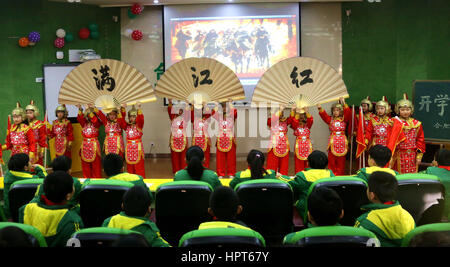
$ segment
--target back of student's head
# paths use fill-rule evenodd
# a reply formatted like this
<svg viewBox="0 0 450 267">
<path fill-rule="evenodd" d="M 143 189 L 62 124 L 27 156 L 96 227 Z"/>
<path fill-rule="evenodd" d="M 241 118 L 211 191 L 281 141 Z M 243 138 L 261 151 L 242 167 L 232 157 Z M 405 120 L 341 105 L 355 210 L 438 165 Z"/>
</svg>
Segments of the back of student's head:
<svg viewBox="0 0 450 267">
<path fill-rule="evenodd" d="M 71 168 L 72 163 L 72 159 L 69 157 L 63 155 L 57 157 L 52 161 L 51 166 L 53 171 L 61 171 L 68 172 Z"/>
<path fill-rule="evenodd" d="M 33 245 L 30 239 L 29 238 L 27 233 L 18 227 L 12 226 L 8 226 L 1 229 L 0 230 L 0 247 L 32 247 Z"/>
<path fill-rule="evenodd" d="M 337 193 L 332 189 L 324 186 L 320 186 L 314 188 L 308 197 L 307 203 L 307 207 L 310 214 L 317 226 L 329 226 L 336 225 L 339 221 L 343 208 L 343 203 L 341 199 Z"/>
<path fill-rule="evenodd" d="M 234 190 L 229 187 L 223 186 L 218 186 L 210 196 L 210 203 L 209 205 L 213 212 L 216 218 L 220 221 L 233 221 L 236 219 L 237 211 L 239 204 L 239 200 L 237 194 Z"/>
<path fill-rule="evenodd" d="M 204 153 L 202 149 L 198 146 L 190 146 L 186 152 L 187 170 L 188 173 L 192 179 L 196 180 L 200 180 L 203 174 L 204 169 L 205 169 L 203 165 Z"/>
<path fill-rule="evenodd" d="M 12 171 L 24 171 L 25 166 L 28 166 L 29 162 L 29 158 L 28 154 L 22 153 L 18 153 L 11 156 L 8 163 L 8 169 Z"/>
<path fill-rule="evenodd" d="M 391 150 L 388 147 L 378 144 L 369 149 L 369 154 L 370 158 L 372 158 L 375 162 L 378 167 L 384 167 L 390 161 L 392 154 Z"/>
<path fill-rule="evenodd" d="M 150 194 L 148 190 L 142 186 L 137 186 L 137 185 L 128 189 L 123 196 L 122 200 L 123 204 L 123 209 L 126 215 L 131 216 L 144 217 L 148 211 L 151 204 Z"/>
<path fill-rule="evenodd" d="M 247 162 L 251 172 L 251 178 L 254 179 L 258 179 L 263 178 L 263 175 L 267 173 L 265 168 L 264 167 L 265 158 L 263 153 L 261 151 L 253 149 L 249 153 L 247 157 Z"/>
<path fill-rule="evenodd" d="M 323 152 L 318 150 L 315 150 L 311 152 L 307 159 L 309 167 L 313 169 L 324 169 L 327 167 L 328 163 L 328 159 L 327 155 Z"/>
<path fill-rule="evenodd" d="M 439 166 L 450 166 L 450 150 L 445 149 L 441 149 L 437 152 L 436 159 L 436 160 Z"/>
<path fill-rule="evenodd" d="M 123 168 L 123 160 L 121 156 L 117 154 L 113 153 L 108 153 L 110 154 L 105 155 L 102 162 L 104 171 L 105 173 L 108 177 L 116 175 L 122 172 Z"/>
<path fill-rule="evenodd" d="M 368 191 L 374 193 L 378 200 L 383 203 L 396 200 L 397 190 L 398 186 L 398 182 L 396 178 L 391 174 L 386 172 L 376 171 L 371 174 L 368 179 Z"/>
<path fill-rule="evenodd" d="M 66 200 L 67 195 L 73 192 L 73 178 L 67 172 L 61 171 L 56 171 L 47 175 L 47 176 L 44 180 L 43 184 L 43 188 L 46 198 L 55 203 L 60 203 Z"/>
</svg>

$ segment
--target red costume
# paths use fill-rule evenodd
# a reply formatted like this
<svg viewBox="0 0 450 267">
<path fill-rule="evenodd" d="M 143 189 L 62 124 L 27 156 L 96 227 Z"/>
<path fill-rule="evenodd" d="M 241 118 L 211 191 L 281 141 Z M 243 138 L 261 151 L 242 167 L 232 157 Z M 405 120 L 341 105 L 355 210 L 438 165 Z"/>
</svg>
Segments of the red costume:
<svg viewBox="0 0 450 267">
<path fill-rule="evenodd" d="M 124 155 L 124 143 L 122 133 L 123 131 L 117 120 L 113 121 L 109 120 L 105 114 L 101 111 L 95 108 L 94 111 L 97 116 L 105 127 L 105 133 L 104 148 L 105 154 L 114 153 L 120 155 L 122 158 Z M 124 116 L 124 113 L 121 115 Z"/>
<path fill-rule="evenodd" d="M 308 113 L 306 113 L 306 122 L 300 121 L 298 115 L 292 118 L 290 126 L 294 131 L 294 135 L 296 136 L 295 147 L 295 173 L 302 171 L 308 167 L 308 163 L 307 159 L 309 155 L 312 151 L 312 146 L 310 138 L 310 130 L 312 126 L 313 122 L 313 117 Z"/>
<path fill-rule="evenodd" d="M 364 131 L 363 130 L 364 138 L 368 140 L 369 140 L 370 132 L 371 131 L 370 126 L 371 121 L 375 116 L 373 113 L 368 111 L 368 112 L 364 113 L 363 116 L 363 123 L 364 123 L 363 127 Z M 358 157 L 358 169 L 368 166 L 368 153 L 364 153 L 364 163 L 363 161 L 363 157 Z M 358 129 L 360 124 L 359 118 L 360 120 L 360 115 L 356 113 L 355 117 L 354 132 L 358 133 Z"/>
<path fill-rule="evenodd" d="M 289 158 L 290 146 L 287 134 L 288 130 L 288 127 L 291 123 L 293 117 L 284 118 L 280 119 L 280 111 L 277 111 L 268 119 L 267 124 L 271 130 L 271 134 L 268 153 L 267 159 L 267 163 L 266 168 L 274 170 L 284 175 L 288 175 Z"/>
<path fill-rule="evenodd" d="M 187 148 L 187 138 L 186 129 L 189 118 L 190 112 L 184 111 L 182 115 L 177 114 L 173 114 L 172 104 L 170 103 L 168 107 L 168 111 L 169 117 L 171 121 L 171 129 L 170 142 L 169 146 L 171 150 L 172 169 L 174 174 L 178 171 L 185 168 L 187 166 L 185 157 Z"/>
<path fill-rule="evenodd" d="M 69 149 L 74 139 L 73 131 L 73 127 L 71 123 L 68 119 L 64 118 L 60 121 L 58 120 L 54 120 L 52 125 L 48 128 L 47 134 L 50 139 L 55 137 L 55 141 L 54 143 L 55 147 L 55 151 L 56 157 L 64 155 L 71 158 L 71 150 Z"/>
<path fill-rule="evenodd" d="M 212 114 L 219 124 L 219 131 L 216 142 L 216 149 L 217 147 L 216 156 L 216 172 L 219 177 L 223 177 L 227 175 L 230 177 L 235 175 L 236 171 L 236 143 L 234 135 L 234 125 L 237 118 L 237 110 L 230 105 L 230 112 L 226 113 L 225 120 L 223 117 L 223 113 L 216 112 L 214 109 Z"/>
<path fill-rule="evenodd" d="M 34 162 L 42 166 L 44 166 L 43 161 L 43 155 L 45 151 L 45 148 L 48 147 L 47 142 L 47 132 L 45 123 L 42 121 L 36 119 L 31 122 L 29 122 L 29 126 L 32 130 L 35 139 L 37 152 Z"/>
<path fill-rule="evenodd" d="M 34 134 L 32 129 L 24 123 L 14 124 L 7 128 L 7 134 L 5 142 L 6 143 L 2 146 L 2 150 L 11 150 L 11 155 L 22 153 L 29 154 L 30 160 L 32 163 L 36 153 L 37 149 Z"/>
<path fill-rule="evenodd" d="M 208 137 L 208 132 L 209 118 L 211 117 L 211 113 L 209 114 L 205 114 L 199 115 L 196 119 L 194 112 L 198 112 L 193 109 L 191 112 L 191 122 L 193 123 L 193 127 L 194 133 L 192 141 L 192 145 L 201 147 L 204 152 L 204 167 L 209 168 L 210 162 L 210 149 L 211 143 L 209 135 Z M 201 112 L 203 110 L 198 110 Z"/>
<path fill-rule="evenodd" d="M 124 116 L 126 111 L 122 107 L 121 112 L 118 116 L 117 121 L 126 134 L 126 140 L 125 157 L 127 165 L 127 172 L 130 173 L 139 175 L 145 178 L 145 160 L 144 149 L 142 139 L 143 134 L 144 118 L 143 114 L 141 109 L 136 110 L 130 110 L 128 116 L 132 115 L 136 116 L 136 123 L 126 123 Z"/>
<path fill-rule="evenodd" d="M 80 124 L 82 128 L 82 135 L 83 139 L 79 153 L 81 158 L 82 168 L 84 178 L 102 178 L 101 165 L 101 151 L 100 144 L 98 140 L 99 132 L 99 127 L 101 126 L 101 122 L 99 120 L 91 111 L 89 114 L 89 120 L 86 119 L 82 111 L 80 109 L 78 113 L 77 119 Z"/>
</svg>

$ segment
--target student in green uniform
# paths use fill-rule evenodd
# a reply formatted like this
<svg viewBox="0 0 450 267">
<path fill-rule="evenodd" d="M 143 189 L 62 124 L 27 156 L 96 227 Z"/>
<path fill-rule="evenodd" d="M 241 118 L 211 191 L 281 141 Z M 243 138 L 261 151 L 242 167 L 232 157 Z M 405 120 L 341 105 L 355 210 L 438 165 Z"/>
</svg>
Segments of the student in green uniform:
<svg viewBox="0 0 450 267">
<path fill-rule="evenodd" d="M 234 189 L 239 183 L 253 179 L 276 179 L 276 172 L 270 169 L 266 170 L 264 167 L 265 158 L 263 153 L 261 151 L 252 149 L 249 153 L 247 157 L 248 168 L 246 170 L 237 172 L 234 176 L 234 178 L 230 181 L 229 186 Z"/>
<path fill-rule="evenodd" d="M 118 214 L 108 218 L 104 221 L 102 226 L 136 231 L 142 233 L 152 247 L 171 247 L 161 236 L 158 228 L 155 223 L 150 220 L 149 217 L 151 213 L 151 199 L 146 189 L 141 186 L 135 186 L 127 190 L 127 192 L 123 195 L 122 212 Z"/>
<path fill-rule="evenodd" d="M 316 181 L 323 178 L 327 178 L 335 176 L 331 170 L 327 169 L 328 161 L 327 155 L 323 152 L 318 150 L 314 150 L 308 157 L 308 162 L 309 168 L 306 168 L 304 171 L 298 172 L 294 178 L 288 181 L 293 191 L 295 204 L 300 215 L 304 217 L 303 219 L 305 220 L 306 210 L 306 201 L 308 193 L 309 187 Z"/>
<path fill-rule="evenodd" d="M 214 189 L 222 185 L 218 177 L 217 173 L 211 170 L 207 169 L 203 166 L 204 157 L 204 153 L 202 149 L 198 146 L 192 146 L 187 149 L 186 153 L 186 157 L 187 167 L 175 173 L 174 181 L 179 181 L 188 180 L 201 181 L 205 182 L 211 185 Z"/>
<path fill-rule="evenodd" d="M 39 230 L 43 235 L 49 247 L 58 247 L 65 246 L 71 235 L 83 227 L 83 223 L 81 218 L 67 203 L 72 197 L 74 193 L 73 178 L 68 173 L 61 171 L 57 171 L 48 175 L 44 180 L 43 186 L 44 192 L 39 202 L 26 204 L 19 209 L 19 222 L 33 226 Z"/>
<path fill-rule="evenodd" d="M 390 149 L 382 145 L 378 144 L 374 146 L 369 149 L 368 163 L 369 167 L 362 168 L 358 171 L 356 176 L 366 181 L 366 183 L 370 174 L 376 171 L 381 171 L 389 173 L 395 176 L 399 174 L 398 172 L 389 168 L 385 167 L 389 162 L 391 158 L 392 154 Z"/>
<path fill-rule="evenodd" d="M 360 207 L 367 212 L 356 219 L 355 227 L 361 227 L 374 233 L 380 241 L 382 246 L 400 246 L 403 239 L 409 232 L 415 228 L 415 222 L 412 216 L 405 210 L 404 210 L 396 199 L 398 183 L 396 177 L 389 173 L 377 171 L 372 173 L 369 177 L 368 182 L 367 196 L 371 203 Z"/>
<path fill-rule="evenodd" d="M 4 212 L 6 219 L 11 220 L 11 214 L 9 206 L 9 192 L 11 185 L 15 182 L 20 180 L 42 178 L 46 178 L 47 174 L 44 167 L 37 164 L 31 165 L 30 160 L 28 154 L 23 153 L 19 153 L 11 156 L 11 157 L 8 163 L 8 170 L 4 177 L 4 188 L 3 192 L 4 206 Z"/>
</svg>

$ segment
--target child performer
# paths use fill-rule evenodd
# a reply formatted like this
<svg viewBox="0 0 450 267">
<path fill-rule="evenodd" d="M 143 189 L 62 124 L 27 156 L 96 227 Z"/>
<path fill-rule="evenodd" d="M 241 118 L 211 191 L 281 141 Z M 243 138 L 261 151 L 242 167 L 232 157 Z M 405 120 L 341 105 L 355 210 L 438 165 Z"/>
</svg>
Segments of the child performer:
<svg viewBox="0 0 450 267">
<path fill-rule="evenodd" d="M 395 112 L 399 115 L 400 119 L 394 118 L 394 126 L 387 146 L 392 150 L 394 156 L 392 161 L 393 165 L 392 168 L 402 174 L 407 173 L 413 173 L 417 172 L 426 147 L 425 145 L 423 127 L 421 122 L 411 117 L 413 113 L 414 109 L 412 102 L 408 100 L 405 93 L 403 99 L 398 101 L 395 107 Z M 397 136 L 403 136 L 400 138 Z"/>
<path fill-rule="evenodd" d="M 37 150 L 36 143 L 33 131 L 26 123 L 26 114 L 24 109 L 20 107 L 19 101 L 17 102 L 16 107 L 12 112 L 13 121 L 14 125 L 10 125 L 10 117 L 8 117 L 8 125 L 6 138 L 5 143 L 2 147 L 2 150 L 11 150 L 11 156 L 19 153 L 23 153 L 28 154 L 31 162 L 33 162 L 36 155 Z"/>
<path fill-rule="evenodd" d="M 174 174 L 178 171 L 185 168 L 187 166 L 186 161 L 187 140 L 187 136 L 186 132 L 187 126 L 191 112 L 185 111 L 182 107 L 174 111 L 172 101 L 173 100 L 169 99 L 168 110 L 169 117 L 171 122 L 171 127 L 170 142 L 169 146 L 171 150 L 172 169 Z"/>
<path fill-rule="evenodd" d="M 191 112 L 191 121 L 193 125 L 194 133 L 192 141 L 192 146 L 199 146 L 204 152 L 204 161 L 203 165 L 205 168 L 209 168 L 210 162 L 210 149 L 211 143 L 210 138 L 208 134 L 208 126 L 210 121 L 209 119 L 211 116 L 211 111 L 208 106 L 203 105 L 205 113 L 204 114 L 202 108 L 196 108 L 195 104 Z"/>
<path fill-rule="evenodd" d="M 363 111 L 364 129 L 364 136 L 368 136 L 368 126 L 371 120 L 374 116 L 372 112 L 373 105 L 371 101 L 367 95 L 367 97 L 360 101 L 360 109 L 361 107 Z M 364 157 L 359 157 L 358 162 L 358 168 L 360 169 L 366 166 L 367 164 L 368 157 L 367 153 L 362 152 L 363 156 Z M 355 123 L 354 132 L 358 132 L 359 121 L 360 117 L 359 112 L 355 115 Z"/>
<path fill-rule="evenodd" d="M 127 123 L 123 115 L 127 104 L 123 104 L 121 109 L 121 113 L 118 114 L 117 121 L 126 134 L 126 138 L 125 159 L 127 163 L 127 172 L 130 173 L 139 175 L 145 178 L 145 160 L 144 149 L 142 141 L 144 121 L 144 117 L 143 113 L 141 109 L 141 103 L 137 101 L 137 111 L 133 105 L 132 109 L 128 111 L 128 118 L 129 122 Z"/>
<path fill-rule="evenodd" d="M 237 116 L 237 109 L 233 108 L 232 102 L 231 98 L 228 103 L 228 108 L 226 103 L 222 103 L 222 113 L 218 111 L 218 106 L 213 110 L 212 114 L 219 124 L 219 130 L 216 142 L 216 146 L 217 150 L 216 153 L 217 161 L 216 165 L 217 169 L 217 173 L 220 179 L 226 175 L 233 179 L 236 172 L 236 143 L 234 135 L 235 123 Z"/>
<path fill-rule="evenodd" d="M 55 141 L 54 143 L 55 147 L 55 151 L 56 157 L 64 155 L 71 158 L 71 147 L 74 140 L 73 127 L 71 123 L 67 118 L 68 112 L 66 107 L 64 104 L 57 107 L 55 111 L 55 116 L 56 114 L 57 119 L 53 121 L 53 125 L 48 125 L 47 135 L 50 139 L 55 137 Z"/>
<path fill-rule="evenodd" d="M 352 114 L 351 115 L 351 110 L 345 102 L 343 98 L 340 98 L 340 103 L 336 103 L 332 105 L 331 110 L 331 116 L 327 114 L 326 110 L 323 110 L 320 104 L 317 105 L 319 112 L 319 114 L 323 121 L 329 125 L 329 129 L 331 133 L 329 138 L 328 147 L 328 155 L 329 167 L 336 176 L 345 174 L 345 165 L 346 155 L 348 151 L 348 140 L 346 134 L 346 127 L 350 122 Z"/>
<path fill-rule="evenodd" d="M 47 142 L 47 135 L 46 126 L 44 122 L 37 119 L 37 116 L 39 116 L 39 109 L 34 105 L 34 101 L 32 99 L 29 106 L 28 104 L 25 108 L 29 126 L 33 132 L 36 144 L 37 154 L 35 158 L 33 163 L 36 163 L 42 166 L 44 165 L 43 161 L 44 157 L 45 148 L 48 147 Z"/>
<path fill-rule="evenodd" d="M 382 100 L 378 101 L 375 106 L 375 114 L 370 121 L 369 125 L 367 127 L 367 135 L 369 143 L 369 148 L 376 145 L 380 145 L 387 146 L 388 144 L 388 139 L 390 135 L 393 124 L 392 120 L 389 116 L 390 110 L 390 106 L 385 97 L 383 97 Z"/>
<path fill-rule="evenodd" d="M 291 111 L 291 117 L 284 117 L 283 111 L 285 107 L 281 106 L 279 111 L 275 112 L 270 118 L 268 118 L 267 124 L 271 131 L 271 134 L 267 159 L 267 169 L 271 169 L 284 175 L 288 175 L 289 155 L 290 150 L 290 146 L 287 134 L 288 130 L 288 127 L 291 123 L 291 121 L 294 116 L 293 111 Z"/>
<path fill-rule="evenodd" d="M 118 109 L 114 107 L 110 109 L 104 109 L 105 112 L 107 112 L 107 116 L 101 111 L 94 107 L 94 112 L 103 124 L 105 127 L 105 132 L 106 134 L 104 142 L 104 150 L 106 155 L 110 153 L 119 154 L 123 159 L 124 153 L 124 145 L 122 133 L 123 132 L 121 127 L 117 121 Z"/>
<path fill-rule="evenodd" d="M 82 166 L 82 170 L 84 178 L 102 178 L 101 165 L 101 151 L 100 144 L 98 140 L 99 132 L 99 127 L 101 126 L 101 122 L 98 119 L 93 112 L 93 105 L 90 104 L 83 114 L 83 109 L 80 104 L 76 105 L 79 109 L 77 119 L 80 124 L 82 128 L 82 135 L 83 139 L 80 150 L 80 154 Z"/>
<path fill-rule="evenodd" d="M 296 136 L 295 151 L 295 173 L 302 171 L 309 166 L 307 160 L 309 155 L 312 151 L 312 146 L 310 138 L 310 130 L 312 126 L 313 122 L 313 118 L 309 112 L 307 107 L 303 108 L 299 108 L 295 109 L 295 117 L 291 118 L 291 122 L 290 126 L 294 131 L 294 135 Z"/>
</svg>

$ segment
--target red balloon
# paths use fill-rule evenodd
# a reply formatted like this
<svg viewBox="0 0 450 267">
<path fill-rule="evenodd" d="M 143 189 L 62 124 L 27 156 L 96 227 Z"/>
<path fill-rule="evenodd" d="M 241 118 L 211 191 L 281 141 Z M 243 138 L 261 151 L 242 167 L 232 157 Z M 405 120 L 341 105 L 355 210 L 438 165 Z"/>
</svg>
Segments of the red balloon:
<svg viewBox="0 0 450 267">
<path fill-rule="evenodd" d="M 78 34 L 81 39 L 87 39 L 89 37 L 90 33 L 89 29 L 87 28 L 83 28 L 79 30 Z"/>
<path fill-rule="evenodd" d="M 29 42 L 29 39 L 27 37 L 23 37 L 21 38 L 20 38 L 18 42 L 19 46 L 24 47 L 28 46 Z"/>
<path fill-rule="evenodd" d="M 137 15 L 141 14 L 143 9 L 141 5 L 136 3 L 131 7 L 131 12 L 136 15 Z"/>
<path fill-rule="evenodd" d="M 55 47 L 60 48 L 64 47 L 65 43 L 65 42 L 64 38 L 56 38 L 54 42 Z"/>
<path fill-rule="evenodd" d="M 141 40 L 143 37 L 143 33 L 139 30 L 134 30 L 131 35 L 132 38 L 137 41 Z"/>
</svg>

